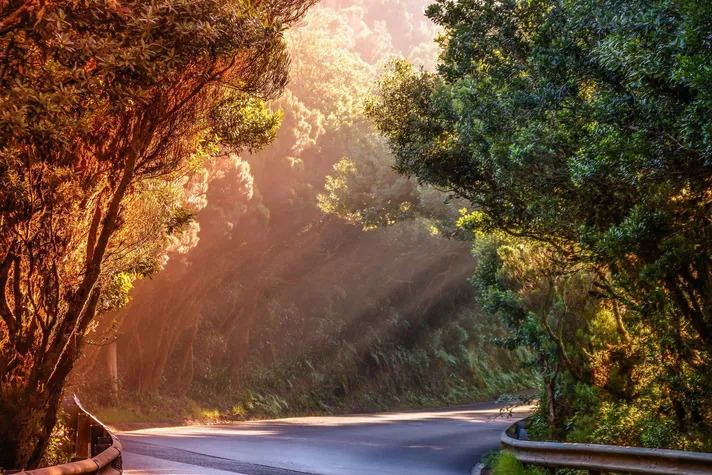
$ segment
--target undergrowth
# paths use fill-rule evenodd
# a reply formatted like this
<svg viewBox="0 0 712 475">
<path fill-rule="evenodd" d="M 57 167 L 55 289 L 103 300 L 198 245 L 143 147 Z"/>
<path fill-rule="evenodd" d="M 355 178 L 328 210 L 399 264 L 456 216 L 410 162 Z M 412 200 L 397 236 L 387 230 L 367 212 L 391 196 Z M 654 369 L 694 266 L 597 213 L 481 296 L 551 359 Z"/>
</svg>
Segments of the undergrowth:
<svg viewBox="0 0 712 475">
<path fill-rule="evenodd" d="M 514 454 L 508 451 L 501 451 L 496 457 L 493 463 L 491 471 L 492 475 L 547 475 L 548 472 L 545 469 L 537 467 L 525 467 L 517 460 Z"/>
<path fill-rule="evenodd" d="M 101 420 L 111 424 L 208 422 L 313 415 L 378 412 L 447 406 L 495 399 L 502 395 L 535 387 L 535 374 L 521 363 L 528 358 L 524 350 L 510 351 L 491 343 L 503 331 L 493 317 L 468 310 L 456 313 L 437 327 L 424 327 L 412 339 L 404 340 L 396 333 L 385 337 L 364 328 L 367 344 L 359 350 L 345 339 L 333 338 L 322 341 L 318 348 L 293 358 L 252 358 L 235 373 L 216 363 L 220 359 L 209 353 L 196 355 L 194 379 L 186 395 L 177 395 L 168 384 L 158 392 L 139 394 L 125 389 L 110 399 L 96 399 L 89 402 Z M 284 333 L 274 329 L 268 335 L 255 335 L 256 342 L 267 341 L 271 335 Z M 101 394 L 87 385 L 79 394 Z M 408 322 L 403 318 L 393 324 L 408 330 Z M 210 328 L 203 328 L 200 334 L 209 339 L 213 338 Z M 205 344 L 198 348 L 215 348 L 221 345 Z M 307 335 L 296 334 L 293 339 L 306 339 Z"/>
<path fill-rule="evenodd" d="M 42 458 L 39 466 L 43 467 L 62 464 L 70 462 L 74 454 L 71 449 L 71 444 L 69 436 L 69 431 L 66 422 L 65 417 L 69 417 L 64 412 L 60 411 L 58 419 L 51 433 L 47 444 L 42 455 Z"/>
</svg>

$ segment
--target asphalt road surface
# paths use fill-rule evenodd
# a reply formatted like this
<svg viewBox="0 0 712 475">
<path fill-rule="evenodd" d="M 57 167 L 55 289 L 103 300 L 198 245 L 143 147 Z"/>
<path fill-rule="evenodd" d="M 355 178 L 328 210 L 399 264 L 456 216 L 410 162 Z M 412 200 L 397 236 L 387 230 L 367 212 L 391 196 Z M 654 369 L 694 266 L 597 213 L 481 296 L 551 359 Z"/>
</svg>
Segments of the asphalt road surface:
<svg viewBox="0 0 712 475">
<path fill-rule="evenodd" d="M 217 425 L 148 429 L 118 434 L 124 446 L 124 466 L 126 474 L 215 475 L 239 474 L 254 475 L 287 475 L 306 474 L 329 475 L 468 475 L 481 456 L 498 446 L 501 432 L 514 420 L 498 417 L 502 403 L 482 403 L 443 409 L 362 415 L 296 418 Z M 524 417 L 528 408 L 520 408 L 515 414 L 516 418 Z"/>
</svg>

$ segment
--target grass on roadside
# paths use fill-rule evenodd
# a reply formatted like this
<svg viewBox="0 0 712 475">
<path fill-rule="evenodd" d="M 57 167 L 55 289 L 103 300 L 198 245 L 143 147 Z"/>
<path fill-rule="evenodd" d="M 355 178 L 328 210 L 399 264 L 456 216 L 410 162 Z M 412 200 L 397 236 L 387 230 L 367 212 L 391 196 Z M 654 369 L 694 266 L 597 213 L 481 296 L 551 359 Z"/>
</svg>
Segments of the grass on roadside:
<svg viewBox="0 0 712 475">
<path fill-rule="evenodd" d="M 537 467 L 526 467 L 520 463 L 512 452 L 505 450 L 501 451 L 497 450 L 489 453 L 482 458 L 482 462 L 484 466 L 484 473 L 491 475 L 547 475 L 547 470 Z"/>
</svg>

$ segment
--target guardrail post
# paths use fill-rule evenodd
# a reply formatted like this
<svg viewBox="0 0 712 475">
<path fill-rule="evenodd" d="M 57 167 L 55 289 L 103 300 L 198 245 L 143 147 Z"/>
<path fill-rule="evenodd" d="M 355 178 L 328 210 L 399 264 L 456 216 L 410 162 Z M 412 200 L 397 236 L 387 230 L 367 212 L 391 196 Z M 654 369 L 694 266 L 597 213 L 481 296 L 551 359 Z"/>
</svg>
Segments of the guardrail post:
<svg viewBox="0 0 712 475">
<path fill-rule="evenodd" d="M 90 447 L 91 451 L 91 457 L 95 457 L 99 453 L 105 449 L 99 447 L 102 445 L 101 438 L 105 435 L 105 430 L 103 426 L 97 425 L 90 425 L 90 437 L 91 443 Z"/>
<path fill-rule="evenodd" d="M 85 459 L 90 457 L 91 436 L 90 431 L 91 419 L 83 412 L 78 414 L 76 437 L 76 459 Z"/>
</svg>

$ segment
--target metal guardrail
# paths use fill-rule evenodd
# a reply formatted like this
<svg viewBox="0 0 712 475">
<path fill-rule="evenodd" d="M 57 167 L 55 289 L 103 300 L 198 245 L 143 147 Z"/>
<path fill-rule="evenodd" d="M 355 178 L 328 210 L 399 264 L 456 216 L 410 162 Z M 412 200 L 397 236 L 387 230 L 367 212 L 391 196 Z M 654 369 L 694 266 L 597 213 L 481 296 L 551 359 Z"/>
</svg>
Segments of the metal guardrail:
<svg viewBox="0 0 712 475">
<path fill-rule="evenodd" d="M 64 411 L 69 415 L 70 439 L 72 443 L 71 451 L 76 454 L 73 462 L 69 463 L 27 471 L 13 472 L 4 472 L 8 474 L 13 473 L 19 475 L 74 475 L 87 474 L 120 475 L 122 471 L 122 446 L 118 438 L 114 435 L 97 419 L 85 410 L 77 398 L 73 396 L 64 399 Z"/>
<path fill-rule="evenodd" d="M 712 475 L 712 453 L 705 453 L 594 444 L 543 442 L 520 440 L 520 435 L 526 437 L 527 420 L 514 424 L 501 435 L 501 447 L 510 450 L 520 462 L 526 465 L 583 470 L 596 475 L 607 472 L 629 474 L 693 475 Z"/>
</svg>

